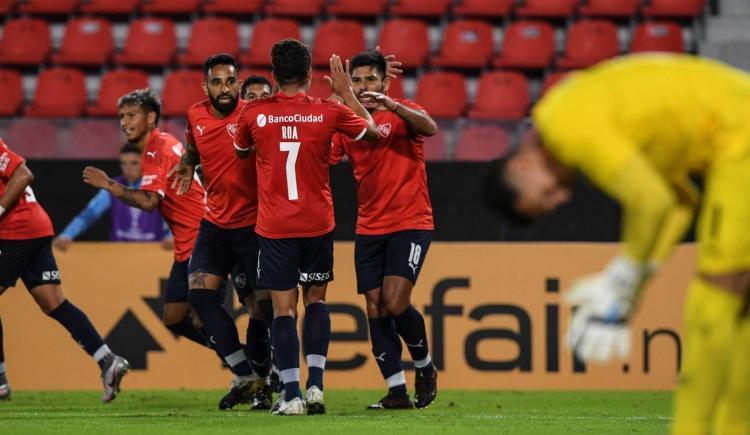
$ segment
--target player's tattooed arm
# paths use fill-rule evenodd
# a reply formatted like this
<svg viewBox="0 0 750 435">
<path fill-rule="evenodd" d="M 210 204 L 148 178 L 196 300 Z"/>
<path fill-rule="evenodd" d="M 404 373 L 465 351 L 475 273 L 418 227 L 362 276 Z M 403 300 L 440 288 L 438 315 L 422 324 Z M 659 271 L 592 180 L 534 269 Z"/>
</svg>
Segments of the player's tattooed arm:
<svg viewBox="0 0 750 435">
<path fill-rule="evenodd" d="M 104 171 L 94 167 L 88 166 L 83 170 L 83 182 L 97 188 L 102 188 L 108 190 L 114 196 L 129 205 L 147 211 L 152 211 L 158 206 L 160 199 L 159 195 L 154 192 L 128 188 L 108 177 Z"/>
<path fill-rule="evenodd" d="M 190 166 L 194 167 L 200 163 L 200 155 L 198 151 L 197 146 L 191 141 L 187 141 L 186 146 L 186 150 L 181 159 L 181 163 Z"/>
<path fill-rule="evenodd" d="M 433 119 L 425 112 L 408 107 L 400 103 L 381 93 L 371 92 L 363 92 L 361 96 L 370 98 L 382 104 L 385 109 L 395 113 L 406 122 L 409 129 L 416 134 L 424 136 L 434 136 L 437 132 L 437 125 Z"/>
</svg>

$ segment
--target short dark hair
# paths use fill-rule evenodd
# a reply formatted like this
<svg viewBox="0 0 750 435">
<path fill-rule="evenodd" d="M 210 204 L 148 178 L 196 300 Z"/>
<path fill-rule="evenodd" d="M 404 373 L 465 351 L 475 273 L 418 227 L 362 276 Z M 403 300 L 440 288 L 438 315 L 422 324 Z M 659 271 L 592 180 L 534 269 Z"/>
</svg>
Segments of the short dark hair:
<svg viewBox="0 0 750 435">
<path fill-rule="evenodd" d="M 156 115 L 156 119 L 155 124 L 158 124 L 161 111 L 161 103 L 159 97 L 153 91 L 148 88 L 138 89 L 131 92 L 120 97 L 117 103 L 117 107 L 121 108 L 127 105 L 135 105 L 140 107 L 147 114 L 153 111 Z"/>
<path fill-rule="evenodd" d="M 301 42 L 293 38 L 289 38 L 277 42 L 272 48 L 271 52 L 273 73 L 279 85 L 296 84 L 304 84 L 311 66 L 311 49 Z"/>
<path fill-rule="evenodd" d="M 271 91 L 273 90 L 273 86 L 269 80 L 262 76 L 252 75 L 247 78 L 243 80 L 243 82 L 240 93 L 241 98 L 244 98 L 248 87 L 252 85 L 259 85 L 268 86 Z"/>
<path fill-rule="evenodd" d="M 492 161 L 490 170 L 486 177 L 484 189 L 484 195 L 487 203 L 495 210 L 514 223 L 520 226 L 524 226 L 528 225 L 532 222 L 531 218 L 522 214 L 516 210 L 515 205 L 519 195 L 518 190 L 509 181 L 506 173 L 508 164 L 517 152 L 513 152 L 499 159 Z"/>
<path fill-rule="evenodd" d="M 351 59 L 350 66 L 350 71 L 352 72 L 357 68 L 365 66 L 370 66 L 374 69 L 380 72 L 381 78 L 383 81 L 386 77 L 387 65 L 385 58 L 381 52 L 373 50 L 368 50 L 357 54 Z"/>
<path fill-rule="evenodd" d="M 234 67 L 236 72 L 238 68 L 237 62 L 234 57 L 227 53 L 220 53 L 209 56 L 204 63 L 204 77 L 208 78 L 208 74 L 212 68 L 218 65 L 229 65 Z"/>
<path fill-rule="evenodd" d="M 134 153 L 139 155 L 141 154 L 141 150 L 134 144 L 130 143 L 125 143 L 120 149 L 119 154 Z"/>
</svg>

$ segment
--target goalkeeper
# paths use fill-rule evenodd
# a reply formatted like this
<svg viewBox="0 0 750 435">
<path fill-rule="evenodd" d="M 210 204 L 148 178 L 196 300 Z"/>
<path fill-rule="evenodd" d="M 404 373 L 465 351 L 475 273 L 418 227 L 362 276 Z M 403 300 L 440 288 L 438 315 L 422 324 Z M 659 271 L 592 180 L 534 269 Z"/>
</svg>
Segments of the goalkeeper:
<svg viewBox="0 0 750 435">
<path fill-rule="evenodd" d="M 706 177 L 697 228 L 698 247 L 697 272 L 691 281 L 685 306 L 684 351 L 681 377 L 675 399 L 674 434 L 746 434 L 750 403 L 750 319 L 747 308 L 750 285 L 750 75 L 717 62 L 690 56 L 649 54 L 619 58 L 570 76 L 541 100 L 532 113 L 537 133 L 495 166 L 487 185 L 488 198 L 514 218 L 530 218 L 551 212 L 570 198 L 573 174 L 578 171 L 622 205 L 622 252 L 599 274 L 577 281 L 566 300 L 579 308 L 572 317 L 566 340 L 582 360 L 598 362 L 627 357 L 630 349 L 629 317 L 635 308 L 637 294 L 651 273 L 656 272 L 689 226 L 699 202 L 699 193 L 688 178 L 693 173 Z"/>
</svg>

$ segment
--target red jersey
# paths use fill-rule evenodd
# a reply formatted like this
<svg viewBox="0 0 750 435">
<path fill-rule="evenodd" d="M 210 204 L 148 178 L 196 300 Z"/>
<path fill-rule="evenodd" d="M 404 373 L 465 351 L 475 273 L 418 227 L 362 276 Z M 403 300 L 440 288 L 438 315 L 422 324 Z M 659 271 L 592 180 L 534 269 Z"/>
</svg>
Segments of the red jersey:
<svg viewBox="0 0 750 435">
<path fill-rule="evenodd" d="M 332 163 L 337 163 L 345 153 L 349 158 L 352 164 L 357 185 L 358 215 L 356 234 L 364 235 L 380 235 L 405 230 L 434 230 L 432 207 L 428 192 L 424 155 L 424 144 L 423 137 L 410 131 L 405 121 L 395 113 L 390 111 L 375 111 L 372 115 L 381 136 L 377 142 L 355 141 L 339 135 L 334 136 Z M 414 110 L 425 111 L 422 107 L 408 100 L 397 100 L 401 104 Z"/>
<path fill-rule="evenodd" d="M 174 238 L 174 252 L 176 261 L 185 261 L 189 259 L 198 233 L 200 221 L 204 213 L 204 191 L 198 182 L 192 183 L 190 190 L 183 195 L 177 195 L 176 189 L 172 189 L 171 185 L 174 177 L 167 179 L 168 172 L 179 163 L 181 157 L 184 153 L 184 146 L 173 136 L 167 133 L 161 133 L 158 129 L 154 129 L 145 148 L 142 158 L 142 173 L 141 190 L 155 192 L 160 195 L 159 210 L 162 216 L 169 226 Z"/>
<path fill-rule="evenodd" d="M 234 138 L 237 130 L 240 114 L 245 104 L 244 100 L 240 101 L 233 113 L 222 119 L 218 119 L 212 114 L 210 101 L 206 100 L 192 106 L 188 112 L 187 141 L 193 143 L 198 150 L 207 194 L 206 220 L 222 228 L 233 229 L 255 225 L 258 205 L 255 160 L 254 153 L 247 159 L 237 159 L 233 148 Z"/>
<path fill-rule="evenodd" d="M 37 202 L 31 187 L 27 186 L 16 202 L 9 207 L 0 218 L 0 239 L 9 240 L 20 240 L 40 238 L 54 235 L 53 227 L 49 217 L 41 205 Z M 0 197 L 4 193 L 7 183 L 18 166 L 25 162 L 23 158 L 9 149 L 5 143 L 0 138 Z"/>
<path fill-rule="evenodd" d="M 328 170 L 331 151 L 331 138 L 336 132 L 359 139 L 367 132 L 368 121 L 359 117 L 349 108 L 337 102 L 313 98 L 301 93 L 291 97 L 278 93 L 272 97 L 247 104 L 242 113 L 236 138 L 235 147 L 241 150 L 254 148 L 256 155 L 259 205 L 256 232 L 262 236 L 269 238 L 315 237 L 332 231 L 335 226 Z"/>
</svg>

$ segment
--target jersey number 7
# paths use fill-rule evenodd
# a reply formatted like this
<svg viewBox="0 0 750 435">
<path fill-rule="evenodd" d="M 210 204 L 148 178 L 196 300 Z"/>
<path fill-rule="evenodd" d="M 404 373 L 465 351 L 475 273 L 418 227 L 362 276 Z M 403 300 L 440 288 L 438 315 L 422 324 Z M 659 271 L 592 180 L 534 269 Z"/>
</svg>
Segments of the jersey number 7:
<svg viewBox="0 0 750 435">
<path fill-rule="evenodd" d="M 288 191 L 288 199 L 291 201 L 299 199 L 297 186 L 296 169 L 296 164 L 300 148 L 301 142 L 280 142 L 280 150 L 283 152 L 288 152 L 286 164 L 286 175 Z"/>
</svg>

